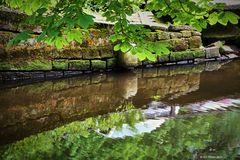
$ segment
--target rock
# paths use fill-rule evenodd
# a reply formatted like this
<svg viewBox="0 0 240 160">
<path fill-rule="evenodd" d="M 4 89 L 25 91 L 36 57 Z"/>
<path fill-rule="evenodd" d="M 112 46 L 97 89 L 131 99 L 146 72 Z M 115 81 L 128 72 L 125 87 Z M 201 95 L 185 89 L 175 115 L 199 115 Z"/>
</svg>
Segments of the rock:
<svg viewBox="0 0 240 160">
<path fill-rule="evenodd" d="M 192 49 L 196 48 L 200 48 L 202 44 L 202 41 L 200 36 L 194 36 L 190 38 L 189 39 L 189 48 Z"/>
<path fill-rule="evenodd" d="M 220 47 L 218 48 L 222 47 L 225 42 L 223 41 L 224 42 L 220 41 L 219 41 L 212 43 L 207 46 L 207 47 L 211 47 L 215 46 L 216 47 Z"/>
<path fill-rule="evenodd" d="M 238 47 L 233 45 L 224 45 L 220 47 L 220 52 L 221 54 L 234 53 L 238 53 L 240 51 Z"/>
<path fill-rule="evenodd" d="M 220 57 L 219 47 L 208 47 L 210 48 L 205 48 L 206 58 L 215 58 Z"/>
<path fill-rule="evenodd" d="M 170 38 L 170 33 L 168 32 L 162 31 L 158 31 L 157 34 L 158 40 L 169 40 Z"/>
<path fill-rule="evenodd" d="M 184 38 L 188 38 L 192 36 L 192 32 L 190 31 L 181 31 L 182 35 Z"/>
<path fill-rule="evenodd" d="M 119 65 L 124 68 L 128 68 L 140 66 L 141 64 L 139 61 L 137 56 L 133 55 L 129 52 L 125 53 L 120 53 L 118 54 L 119 60 Z"/>
<path fill-rule="evenodd" d="M 192 35 L 195 36 L 202 36 L 202 33 L 201 32 L 193 31 L 192 30 Z"/>
<path fill-rule="evenodd" d="M 81 51 L 82 51 L 83 59 L 96 59 L 101 58 L 100 55 L 100 51 L 98 49 L 94 48 L 82 48 Z"/>
<path fill-rule="evenodd" d="M 164 54 L 159 56 L 158 57 L 158 62 L 162 63 L 170 61 L 169 60 L 169 55 Z"/>
<path fill-rule="evenodd" d="M 69 60 L 69 70 L 90 70 L 90 61 L 88 60 Z"/>
<path fill-rule="evenodd" d="M 182 38 L 182 33 L 178 32 L 172 32 L 170 33 L 171 39 Z"/>
<path fill-rule="evenodd" d="M 151 32 L 147 33 L 147 40 L 153 41 L 153 42 L 157 40 L 158 37 L 157 32 Z"/>
<path fill-rule="evenodd" d="M 186 30 L 191 31 L 195 30 L 191 27 L 186 25 L 173 26 L 175 25 L 170 25 L 168 28 L 169 31 L 181 31 Z"/>
<path fill-rule="evenodd" d="M 100 60 L 91 60 L 91 69 L 95 71 L 96 70 L 101 70 L 102 68 L 102 70 L 106 69 L 106 61 Z"/>
<path fill-rule="evenodd" d="M 225 55 L 230 59 L 232 59 L 240 57 L 235 54 L 227 54 L 229 55 Z"/>
<path fill-rule="evenodd" d="M 173 50 L 176 51 L 183 51 L 188 49 L 188 42 L 182 39 L 171 39 L 170 42 L 170 44 Z"/>
<path fill-rule="evenodd" d="M 52 62 L 53 66 L 53 70 L 68 70 L 68 60 L 55 60 Z"/>
</svg>

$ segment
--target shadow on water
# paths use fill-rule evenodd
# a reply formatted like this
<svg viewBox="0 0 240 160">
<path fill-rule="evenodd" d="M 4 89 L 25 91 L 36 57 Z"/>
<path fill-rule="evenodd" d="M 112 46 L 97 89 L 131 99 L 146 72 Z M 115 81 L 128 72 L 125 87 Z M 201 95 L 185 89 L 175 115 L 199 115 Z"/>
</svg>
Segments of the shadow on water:
<svg viewBox="0 0 240 160">
<path fill-rule="evenodd" d="M 217 137 L 215 131 L 220 123 L 221 117 L 238 114 L 234 112 L 222 114 L 219 113 L 193 117 L 170 119 L 166 119 L 163 124 L 158 122 L 164 129 L 160 128 L 152 132 L 151 134 L 147 133 L 135 138 L 128 138 L 120 140 L 109 139 L 107 141 L 105 135 L 113 130 L 107 125 L 112 124 L 112 129 L 120 124 L 120 128 L 125 124 L 133 124 L 131 126 L 140 121 L 140 115 L 126 113 L 127 117 L 118 114 L 118 112 L 127 110 L 125 106 L 134 106 L 134 110 L 142 110 L 147 108 L 150 103 L 154 100 L 160 101 L 166 105 L 171 106 L 185 106 L 189 104 L 226 98 L 240 99 L 240 65 L 238 60 L 226 64 L 217 62 L 208 63 L 192 66 L 171 67 L 144 69 L 134 70 L 136 71 L 114 74 L 104 74 L 88 75 L 66 79 L 47 81 L 10 88 L 0 89 L 0 141 L 2 145 L 22 139 L 33 134 L 40 133 L 40 136 L 32 136 L 23 141 L 11 144 L 4 154 L 10 156 L 10 147 L 23 146 L 23 153 L 35 145 L 44 148 L 36 148 L 32 153 L 38 152 L 43 153 L 47 152 L 45 157 L 41 159 L 48 158 L 65 153 L 70 144 L 76 147 L 74 153 L 81 149 L 79 145 L 87 143 L 89 150 L 83 150 L 82 156 L 93 149 L 92 157 L 96 151 L 96 155 L 101 149 L 106 150 L 101 154 L 108 154 L 104 152 L 114 152 L 114 159 L 124 152 L 130 152 L 125 149 L 135 147 L 135 151 L 131 151 L 130 157 L 135 155 L 138 151 L 148 157 L 168 154 L 173 157 L 179 154 L 189 156 L 201 157 L 209 154 L 207 148 L 217 145 L 219 148 L 221 141 L 212 139 Z M 110 112 L 114 118 L 102 121 L 93 119 L 102 115 L 109 115 Z M 238 125 L 234 123 L 240 119 L 235 115 L 235 122 L 227 121 L 225 125 Z M 75 134 L 80 132 L 94 137 L 92 138 L 86 138 L 83 134 L 78 136 Z M 61 147 L 60 153 L 56 153 L 53 147 Z M 118 148 L 121 152 L 117 155 L 112 148 Z M 112 159 L 106 155 L 100 155 L 105 159 Z M 189 139 L 180 138 L 186 133 Z M 94 132 L 102 127 L 103 132 Z M 55 128 L 69 123 L 66 127 Z M 160 144 L 164 144 L 165 148 L 159 148 Z M 235 143 L 240 142 L 237 135 Z M 132 130 L 128 128 L 127 132 L 131 134 Z M 219 137 L 228 139 L 228 135 Z M 20 156 L 20 151 L 13 151 Z M 195 139 L 197 144 L 191 144 Z M 174 142 L 176 142 L 176 147 L 172 147 Z M 142 128 L 141 123 L 137 126 Z M 73 145 L 75 141 L 78 146 Z M 70 148 L 68 152 L 73 152 Z M 190 132 L 185 133 L 186 129 Z M 65 135 L 69 138 L 64 139 Z M 205 117 L 213 117 L 208 120 L 209 119 Z M 68 130 L 71 134 L 66 133 Z M 45 145 L 49 146 L 44 149 Z M 90 155 L 89 159 L 93 159 Z M 212 118 L 214 121 L 210 122 Z M 52 130 L 45 133 L 48 130 Z"/>
</svg>

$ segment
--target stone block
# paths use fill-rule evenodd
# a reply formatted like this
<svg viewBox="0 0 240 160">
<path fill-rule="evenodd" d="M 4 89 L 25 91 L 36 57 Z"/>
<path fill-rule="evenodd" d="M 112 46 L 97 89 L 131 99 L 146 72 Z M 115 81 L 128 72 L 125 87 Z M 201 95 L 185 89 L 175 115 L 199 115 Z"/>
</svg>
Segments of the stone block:
<svg viewBox="0 0 240 160">
<path fill-rule="evenodd" d="M 4 62 L 0 62 L 0 70 L 11 70 L 13 66 L 12 64 Z"/>
<path fill-rule="evenodd" d="M 80 47 L 77 47 L 73 48 L 65 48 L 61 50 L 59 50 L 58 49 L 57 54 L 53 54 L 54 57 L 57 58 L 77 58 L 82 59 L 82 49 L 81 51 Z"/>
<path fill-rule="evenodd" d="M 178 61 L 189 60 L 194 59 L 194 51 L 183 51 L 179 52 L 172 52 L 170 55 L 170 61 L 174 61 L 172 62 Z"/>
<path fill-rule="evenodd" d="M 53 66 L 52 65 L 53 70 L 68 70 L 68 60 L 54 60 L 52 64 Z"/>
<path fill-rule="evenodd" d="M 182 35 L 184 38 L 188 38 L 192 36 L 192 32 L 190 31 L 181 31 Z"/>
<path fill-rule="evenodd" d="M 219 47 L 208 47 L 210 48 L 205 48 L 206 58 L 216 58 L 220 57 Z"/>
<path fill-rule="evenodd" d="M 148 33 L 147 34 L 147 40 L 154 41 L 158 40 L 157 39 L 157 32 L 150 32 Z"/>
<path fill-rule="evenodd" d="M 238 55 L 234 54 L 227 54 L 226 56 L 230 59 L 234 59 L 240 57 Z"/>
<path fill-rule="evenodd" d="M 163 63 L 170 61 L 169 60 L 169 54 L 163 54 L 159 56 L 158 57 L 158 62 Z"/>
<path fill-rule="evenodd" d="M 188 49 L 188 42 L 186 40 L 180 39 L 172 39 L 168 42 L 170 42 L 170 46 L 172 47 L 169 47 L 173 49 L 173 51 L 183 51 Z"/>
<path fill-rule="evenodd" d="M 117 59 L 115 58 L 109 58 L 111 59 L 107 59 L 107 68 L 110 69 L 117 67 Z"/>
<path fill-rule="evenodd" d="M 82 48 L 81 51 L 82 49 L 83 59 L 100 59 L 101 57 L 100 56 L 100 52 L 98 48 L 96 47 L 93 47 L 89 48 Z"/>
<path fill-rule="evenodd" d="M 199 50 L 192 51 L 194 52 L 194 58 L 205 58 L 205 51 L 201 49 Z"/>
<path fill-rule="evenodd" d="M 48 60 L 33 60 L 35 61 L 30 61 L 22 63 L 17 63 L 13 64 L 13 65 L 11 69 L 12 70 L 22 70 L 26 71 L 24 70 L 28 71 L 43 70 L 52 70 L 52 62 Z"/>
<path fill-rule="evenodd" d="M 172 32 L 170 33 L 171 39 L 182 38 L 182 33 L 180 32 Z"/>
<path fill-rule="evenodd" d="M 90 61 L 88 60 L 69 60 L 69 70 L 90 70 Z"/>
<path fill-rule="evenodd" d="M 237 46 L 231 45 L 222 45 L 224 46 L 220 46 L 220 53 L 223 54 L 234 53 L 238 53 L 240 50 Z"/>
<path fill-rule="evenodd" d="M 141 63 L 136 55 L 133 55 L 129 52 L 125 53 L 119 53 L 118 57 L 119 59 L 119 65 L 124 68 L 128 68 L 140 66 L 141 64 Z"/>
<path fill-rule="evenodd" d="M 158 40 L 169 40 L 170 38 L 170 33 L 168 32 L 162 31 L 158 31 L 157 34 Z"/>
<path fill-rule="evenodd" d="M 106 69 L 106 61 L 100 60 L 91 60 L 91 64 L 92 70 L 102 70 Z"/>
<path fill-rule="evenodd" d="M 114 56 L 113 53 L 113 48 L 111 46 L 107 47 L 99 48 L 100 56 L 102 58 L 112 58 Z"/>
<path fill-rule="evenodd" d="M 190 49 L 199 48 L 202 46 L 202 41 L 200 36 L 194 36 L 190 38 L 189 39 L 189 47 Z"/>
<path fill-rule="evenodd" d="M 168 29 L 170 31 L 181 31 L 186 30 L 191 31 L 195 30 L 191 27 L 186 25 L 177 25 L 179 26 L 170 25 Z"/>
<path fill-rule="evenodd" d="M 193 31 L 192 30 L 192 35 L 195 36 L 201 36 L 202 35 L 201 32 Z"/>
</svg>

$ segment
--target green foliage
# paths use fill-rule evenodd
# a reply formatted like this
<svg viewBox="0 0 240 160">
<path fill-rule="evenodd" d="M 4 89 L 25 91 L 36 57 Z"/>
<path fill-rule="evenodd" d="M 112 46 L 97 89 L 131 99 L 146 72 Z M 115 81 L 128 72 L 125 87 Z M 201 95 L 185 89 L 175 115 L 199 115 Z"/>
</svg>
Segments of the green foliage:
<svg viewBox="0 0 240 160">
<path fill-rule="evenodd" d="M 126 17 L 140 10 L 140 6 L 145 2 L 142 0 L 139 1 L 135 0 L 98 0 L 94 1 L 90 0 L 77 0 L 73 1 L 67 0 L 60 1 L 54 0 L 26 0 L 22 1 L 16 0 L 3 0 L 1 3 L 24 12 L 30 16 L 27 21 L 30 25 L 37 25 L 42 27 L 43 31 L 40 35 L 35 38 L 39 41 L 43 41 L 50 45 L 54 45 L 59 49 L 69 44 L 70 42 L 75 41 L 81 44 L 86 33 L 79 29 L 85 29 L 94 24 L 93 18 L 95 18 L 86 12 L 91 6 L 90 10 L 99 11 L 109 21 L 115 23 L 113 30 L 115 34 L 110 37 L 111 41 L 116 43 L 114 51 L 129 52 L 136 55 L 141 60 L 148 59 L 152 61 L 156 60 L 157 55 L 165 54 L 169 54 L 169 50 L 166 45 L 157 43 L 150 42 L 146 40 L 147 34 L 149 30 L 140 25 L 130 24 Z M 191 0 L 150 0 L 150 3 L 148 3 L 146 9 L 150 11 L 155 11 L 157 16 L 160 17 L 170 15 L 175 25 L 184 24 L 188 24 L 200 31 L 208 26 L 208 24 L 212 25 L 219 23 L 223 25 L 227 25 L 227 23 L 237 24 L 240 17 L 234 13 L 229 11 L 223 12 L 224 4 L 216 4 L 212 3 L 212 0 L 201 0 L 194 2 Z M 25 39 L 29 38 L 29 33 L 24 32 L 15 38 L 10 44 L 15 44 Z"/>
<path fill-rule="evenodd" d="M 133 137 L 129 137 L 122 139 L 109 139 L 95 132 L 98 128 L 101 133 L 108 133 L 110 129 L 117 127 L 120 128 L 125 123 L 132 124 L 132 126 L 143 119 L 141 119 L 142 114 L 137 110 L 132 109 L 125 112 L 120 112 L 94 118 L 89 118 L 81 122 L 77 121 L 49 131 L 25 138 L 25 139 L 9 145 L 3 146 L 0 149 L 1 158 L 6 160 L 35 159 L 39 160 L 42 159 L 141 159 L 164 159 L 200 159 L 203 154 L 207 156 L 213 154 L 224 159 L 235 159 L 239 150 L 236 145 L 240 142 L 239 130 L 240 132 L 239 117 L 239 112 L 233 112 L 218 114 L 217 113 L 186 117 L 172 119 L 168 119 L 161 127 L 150 133 L 143 134 Z M 119 107 L 122 108 L 131 108 L 131 103 L 130 105 Z"/>
<path fill-rule="evenodd" d="M 229 22 L 233 24 L 237 24 L 240 17 L 236 14 L 232 12 L 228 11 L 224 12 L 223 10 L 224 8 L 224 4 L 214 4 L 212 1 L 214 0 L 200 0 L 196 2 L 194 2 L 191 0 L 157 0 L 159 1 L 152 0 L 148 6 L 147 5 L 148 10 L 153 10 L 157 12 L 156 14 L 158 18 L 159 17 L 170 15 L 176 25 L 184 24 L 188 24 L 200 31 L 203 29 L 207 28 L 208 22 L 211 26 L 212 25 L 216 24 L 217 22 L 223 25 L 227 25 L 228 21 Z"/>
</svg>

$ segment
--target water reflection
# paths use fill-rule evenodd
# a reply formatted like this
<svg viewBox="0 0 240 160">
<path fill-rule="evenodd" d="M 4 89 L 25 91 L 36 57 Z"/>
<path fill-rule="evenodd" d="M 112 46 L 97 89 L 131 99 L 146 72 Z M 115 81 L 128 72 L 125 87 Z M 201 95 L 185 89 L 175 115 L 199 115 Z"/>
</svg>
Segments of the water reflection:
<svg viewBox="0 0 240 160">
<path fill-rule="evenodd" d="M 173 105 L 184 105 L 191 103 L 212 99 L 216 99 L 224 97 L 235 98 L 239 98 L 240 89 L 239 84 L 239 72 L 240 66 L 238 60 L 227 64 L 217 63 L 209 63 L 193 66 L 170 67 L 146 69 L 141 69 L 132 73 L 104 74 L 88 76 L 83 76 L 74 78 L 59 80 L 49 81 L 0 90 L 0 140 L 1 144 L 8 143 L 45 130 L 49 130 L 76 120 L 83 120 L 89 117 L 94 117 L 116 111 L 119 106 L 123 106 L 129 102 L 138 108 L 146 108 L 146 104 L 150 103 L 153 96 L 159 96 L 162 102 Z M 204 72 L 210 70 L 210 67 L 212 72 Z"/>
<path fill-rule="evenodd" d="M 208 159 L 212 157 L 215 159 L 234 159 L 239 158 L 240 145 L 240 124 L 238 123 L 240 119 L 240 112 L 215 112 L 207 114 L 194 115 L 190 114 L 174 118 L 167 118 L 163 121 L 166 123 L 155 125 L 160 127 L 150 133 L 147 131 L 133 137 L 117 138 L 112 139 L 107 136 L 114 128 L 116 132 L 123 129 L 126 123 L 134 134 L 134 130 L 139 128 L 138 124 L 140 124 L 144 119 L 138 109 L 130 108 L 124 112 L 107 114 L 107 116 L 99 116 L 96 118 L 89 118 L 83 121 L 77 121 L 53 130 L 41 133 L 24 139 L 15 143 L 1 147 L 0 151 L 2 159 L 89 159 Z"/>
</svg>

